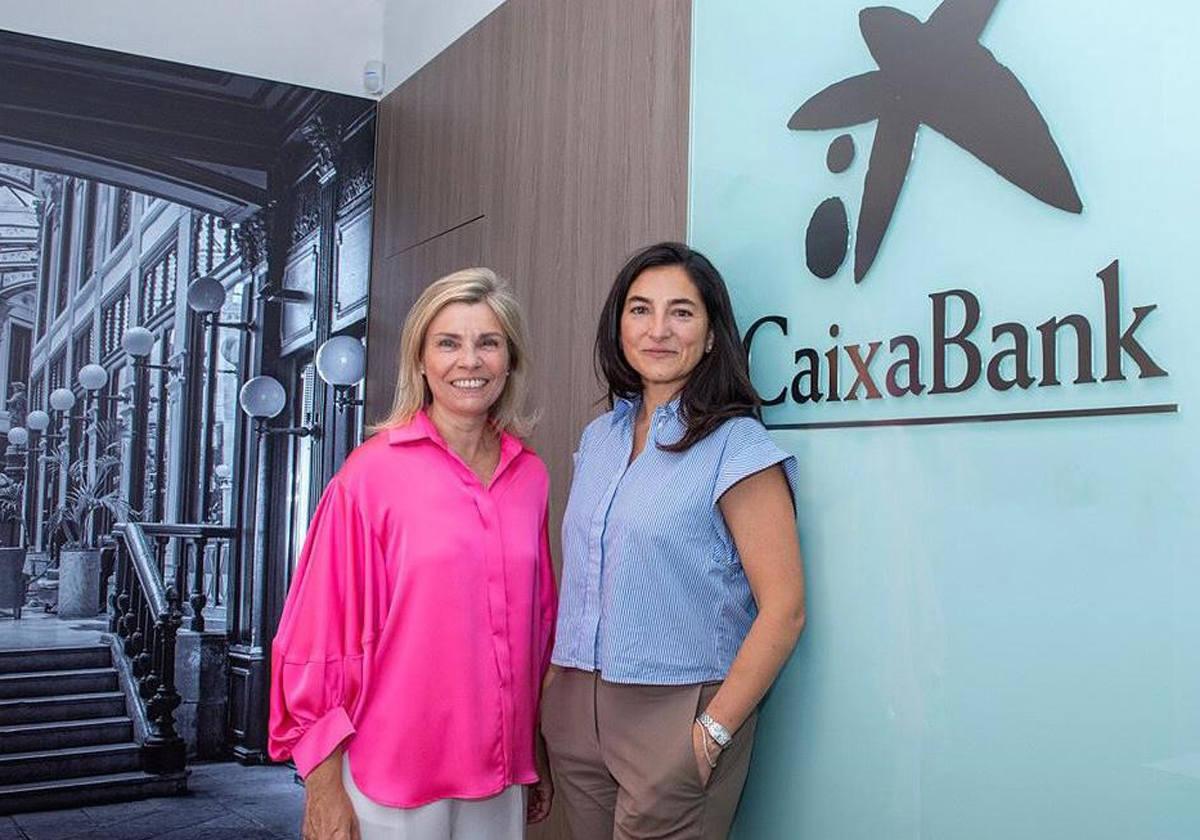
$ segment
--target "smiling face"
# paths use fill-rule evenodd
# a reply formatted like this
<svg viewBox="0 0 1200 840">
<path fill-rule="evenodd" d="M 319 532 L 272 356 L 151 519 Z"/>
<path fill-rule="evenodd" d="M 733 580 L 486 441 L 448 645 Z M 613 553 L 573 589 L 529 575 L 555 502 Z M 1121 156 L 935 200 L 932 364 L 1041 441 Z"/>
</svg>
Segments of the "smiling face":
<svg viewBox="0 0 1200 840">
<path fill-rule="evenodd" d="M 473 419 L 485 417 L 504 391 L 510 362 L 507 338 L 497 317 L 486 303 L 452 303 L 443 307 L 429 323 L 421 353 L 421 362 L 426 382 L 432 395 L 431 410 Z"/>
<path fill-rule="evenodd" d="M 681 265 L 650 267 L 639 274 L 629 288 L 620 319 L 620 343 L 626 360 L 642 379 L 643 388 L 660 388 L 677 390 L 685 384 L 711 342 L 708 314 L 696 287 Z"/>
</svg>

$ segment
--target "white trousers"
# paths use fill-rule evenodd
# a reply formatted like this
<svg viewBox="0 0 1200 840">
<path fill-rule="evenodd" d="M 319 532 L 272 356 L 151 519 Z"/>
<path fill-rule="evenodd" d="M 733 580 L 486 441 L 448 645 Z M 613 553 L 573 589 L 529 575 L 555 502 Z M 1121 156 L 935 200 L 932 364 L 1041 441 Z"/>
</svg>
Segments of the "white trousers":
<svg viewBox="0 0 1200 840">
<path fill-rule="evenodd" d="M 397 808 L 379 804 L 366 797 L 354 783 L 347 759 L 343 759 L 343 782 L 358 818 L 361 840 L 522 840 L 525 835 L 526 804 L 524 786 L 512 785 L 493 797 L 481 800 L 443 799 L 415 808 Z"/>
</svg>

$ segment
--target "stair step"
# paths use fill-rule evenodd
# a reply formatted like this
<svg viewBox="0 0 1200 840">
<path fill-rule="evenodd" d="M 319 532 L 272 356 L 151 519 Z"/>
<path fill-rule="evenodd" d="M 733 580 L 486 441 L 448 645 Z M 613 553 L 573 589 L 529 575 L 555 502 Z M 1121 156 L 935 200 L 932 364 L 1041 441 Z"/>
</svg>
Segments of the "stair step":
<svg viewBox="0 0 1200 840">
<path fill-rule="evenodd" d="M 75 747 L 0 755 L 0 784 L 10 784 L 137 771 L 141 769 L 141 748 L 135 743 Z"/>
<path fill-rule="evenodd" d="M 0 754 L 26 752 L 41 749 L 51 749 L 128 742 L 132 740 L 132 720 L 125 716 L 69 721 L 55 721 L 43 723 L 28 723 L 11 726 L 0 727 Z"/>
<path fill-rule="evenodd" d="M 82 806 L 139 799 L 155 796 L 167 796 L 183 794 L 187 792 L 187 773 L 156 775 L 140 772 L 127 772 L 57 780 L 0 785 L 0 815 Z"/>
<path fill-rule="evenodd" d="M 75 669 L 112 667 L 111 651 L 107 645 L 98 645 L 84 647 L 64 647 L 33 649 L 0 650 L 0 675 L 46 671 L 59 671 Z"/>
<path fill-rule="evenodd" d="M 28 697 L 44 697 L 68 694 L 78 694 L 115 691 L 118 687 L 116 669 L 110 666 L 106 668 L 92 668 L 55 671 L 39 671 L 5 674 L 0 674 L 0 699 Z"/>
<path fill-rule="evenodd" d="M 16 724 L 91 719 L 101 717 L 118 717 L 126 714 L 124 693 L 115 691 L 36 698 L 21 698 L 0 700 L 0 726 L 7 726 Z"/>
</svg>

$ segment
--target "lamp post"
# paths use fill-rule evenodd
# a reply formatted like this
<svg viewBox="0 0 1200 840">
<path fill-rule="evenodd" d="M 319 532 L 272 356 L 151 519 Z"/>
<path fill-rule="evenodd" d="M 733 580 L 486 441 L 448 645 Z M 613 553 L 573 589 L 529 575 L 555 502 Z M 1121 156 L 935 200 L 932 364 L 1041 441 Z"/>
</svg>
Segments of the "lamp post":
<svg viewBox="0 0 1200 840">
<path fill-rule="evenodd" d="M 14 426 L 8 430 L 6 436 L 8 444 L 5 454 L 4 472 L 12 476 L 23 480 L 28 453 L 29 433 L 27 429 L 21 426 Z"/>
<path fill-rule="evenodd" d="M 86 394 L 86 404 L 84 416 L 89 418 L 91 422 L 86 431 L 88 438 L 87 479 L 89 484 L 94 484 L 95 478 L 96 434 L 96 423 L 99 419 L 98 392 L 108 384 L 109 377 L 107 372 L 102 366 L 92 363 L 82 367 L 77 374 L 77 381 Z"/>
<path fill-rule="evenodd" d="M 149 364 L 148 359 L 154 344 L 154 336 L 148 329 L 139 326 L 127 329 L 121 339 L 121 344 L 130 359 L 133 372 L 133 409 L 130 456 L 130 483 L 126 497 L 129 501 L 130 508 L 140 516 L 143 512 L 145 497 L 145 472 L 149 417 Z"/>
<path fill-rule="evenodd" d="M 21 481 L 21 495 L 12 499 L 11 520 L 16 531 L 12 545 L 15 549 L 26 547 L 25 530 L 25 499 L 26 487 L 25 476 L 28 460 L 29 432 L 24 427 L 14 426 L 7 433 L 8 446 L 5 455 L 4 472 L 9 475 L 12 482 Z"/>
<path fill-rule="evenodd" d="M 51 410 L 59 415 L 58 432 L 47 434 L 47 441 L 65 441 L 68 449 L 68 462 L 70 457 L 69 448 L 70 439 L 68 429 L 71 418 L 70 413 L 74 407 L 76 400 L 73 392 L 69 388 L 60 387 L 51 392 L 48 399 Z M 65 492 L 67 479 L 66 470 L 62 469 L 58 478 L 60 485 L 60 492 Z"/>
<path fill-rule="evenodd" d="M 240 408 L 253 422 L 257 445 L 255 463 L 249 482 L 254 488 L 253 507 L 249 521 L 254 523 L 253 562 L 244 568 L 262 570 L 268 569 L 267 558 L 269 540 L 266 513 L 272 467 L 270 440 L 272 435 L 310 436 L 318 437 L 322 434 L 319 426 L 276 428 L 268 427 L 267 421 L 279 415 L 286 407 L 287 395 L 282 383 L 270 376 L 262 375 L 248 380 L 240 390 L 238 400 Z M 244 581 L 251 593 L 251 613 L 257 621 L 263 614 L 265 598 L 264 574 L 256 573 L 251 579 Z"/>
<path fill-rule="evenodd" d="M 315 357 L 316 370 L 322 380 L 333 387 L 335 392 L 334 400 L 338 411 L 345 411 L 348 407 L 362 405 L 362 400 L 353 397 L 353 389 L 362 380 L 365 373 L 365 350 L 360 340 L 352 336 L 341 335 L 332 337 L 323 343 L 317 351 Z"/>
<path fill-rule="evenodd" d="M 212 434 L 215 421 L 215 402 L 216 372 L 219 332 L 221 327 L 252 331 L 255 326 L 251 323 L 219 321 L 219 314 L 226 301 L 226 292 L 221 282 L 212 277 L 205 276 L 194 279 L 189 285 L 187 291 L 187 305 L 203 319 L 205 330 L 205 367 L 202 388 L 202 413 L 201 444 L 196 464 L 196 473 L 199 486 L 198 508 L 196 514 L 199 521 L 204 521 L 210 509 L 212 488 L 209 473 L 212 444 Z"/>
<path fill-rule="evenodd" d="M 42 409 L 36 409 L 26 414 L 26 427 L 31 435 L 29 439 L 25 488 L 25 509 L 28 522 L 33 523 L 36 517 L 38 501 L 41 497 L 40 472 L 37 467 L 37 455 L 45 446 L 40 439 L 45 435 L 50 424 L 50 415 Z M 35 548 L 40 544 L 41 526 L 36 530 Z"/>
</svg>

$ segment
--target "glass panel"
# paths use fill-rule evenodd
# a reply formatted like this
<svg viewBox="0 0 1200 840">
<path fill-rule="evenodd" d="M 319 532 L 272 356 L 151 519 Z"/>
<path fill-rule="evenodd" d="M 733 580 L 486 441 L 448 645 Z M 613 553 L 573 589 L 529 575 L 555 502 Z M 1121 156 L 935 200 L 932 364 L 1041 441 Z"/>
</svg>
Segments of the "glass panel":
<svg viewBox="0 0 1200 840">
<path fill-rule="evenodd" d="M 149 521 L 163 521 L 165 513 L 165 501 L 167 485 L 167 461 L 166 457 L 167 437 L 165 430 L 169 429 L 171 409 L 167 386 L 170 371 L 151 368 L 149 372 L 150 400 L 150 415 L 148 423 L 145 481 L 146 514 L 143 518 Z M 158 364 L 167 364 L 172 352 L 173 330 L 165 330 L 159 335 L 151 354 L 151 359 Z"/>
<path fill-rule="evenodd" d="M 83 230 L 81 284 L 87 283 L 94 269 L 96 248 L 95 236 L 98 184 L 88 181 L 85 185 L 86 192 Z"/>
<path fill-rule="evenodd" d="M 51 229 L 49 223 L 44 220 L 39 229 L 41 240 L 39 245 L 38 288 L 38 310 L 36 330 L 39 338 L 44 334 L 47 326 L 51 288 L 50 260 L 51 250 L 50 244 L 52 237 L 48 235 Z"/>
<path fill-rule="evenodd" d="M 236 476 L 234 460 L 240 414 L 238 395 L 241 380 L 239 368 L 245 331 L 228 327 L 220 327 L 218 333 L 218 349 L 215 368 L 216 380 L 214 392 L 215 407 L 211 443 L 210 498 L 209 521 L 232 526 L 236 515 L 234 500 Z M 220 321 L 232 323 L 243 320 L 245 291 L 248 284 L 244 281 L 228 290 L 225 305 L 220 314 Z"/>
<path fill-rule="evenodd" d="M 289 580 L 307 533 L 310 514 L 310 491 L 312 475 L 312 456 L 315 439 L 311 437 L 293 438 L 293 461 L 290 479 L 292 505 L 291 510 L 291 533 L 289 559 Z M 302 366 L 293 391 L 296 398 L 297 409 L 294 413 L 295 425 L 308 425 L 312 423 L 313 396 L 315 385 L 315 367 L 310 360 Z"/>
<path fill-rule="evenodd" d="M 74 183 L 69 178 L 65 183 L 63 189 L 63 205 L 59 243 L 59 257 L 57 290 L 55 302 L 55 315 L 60 314 L 66 306 L 69 294 L 69 286 L 72 248 L 74 203 Z"/>
<path fill-rule="evenodd" d="M 146 324 L 174 304 L 177 256 L 176 246 L 173 242 L 160 258 L 143 270 L 142 277 L 143 287 L 141 303 L 141 323 Z"/>
<path fill-rule="evenodd" d="M 111 242 L 111 247 L 115 248 L 124 238 L 129 233 L 132 209 L 132 194 L 127 189 L 118 189 L 116 194 L 115 201 L 113 231 L 113 236 Z"/>
</svg>

